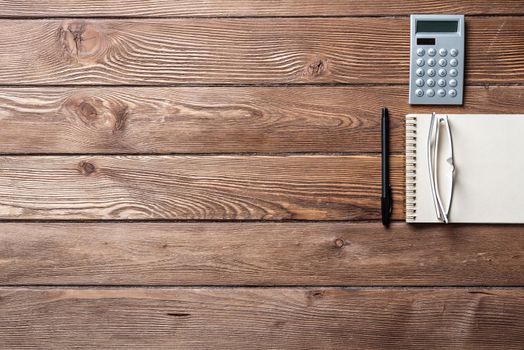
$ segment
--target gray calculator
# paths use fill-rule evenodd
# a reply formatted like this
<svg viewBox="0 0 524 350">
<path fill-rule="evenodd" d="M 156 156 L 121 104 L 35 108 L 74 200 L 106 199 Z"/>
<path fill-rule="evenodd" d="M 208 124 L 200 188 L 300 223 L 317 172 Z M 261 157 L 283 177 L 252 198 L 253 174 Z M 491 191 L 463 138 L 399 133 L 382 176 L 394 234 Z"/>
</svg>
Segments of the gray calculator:
<svg viewBox="0 0 524 350">
<path fill-rule="evenodd" d="M 463 101 L 465 46 L 465 28 L 463 15 L 411 15 L 411 40 L 410 63 L 409 103 L 415 105 L 419 104 L 426 105 L 462 105 Z"/>
</svg>

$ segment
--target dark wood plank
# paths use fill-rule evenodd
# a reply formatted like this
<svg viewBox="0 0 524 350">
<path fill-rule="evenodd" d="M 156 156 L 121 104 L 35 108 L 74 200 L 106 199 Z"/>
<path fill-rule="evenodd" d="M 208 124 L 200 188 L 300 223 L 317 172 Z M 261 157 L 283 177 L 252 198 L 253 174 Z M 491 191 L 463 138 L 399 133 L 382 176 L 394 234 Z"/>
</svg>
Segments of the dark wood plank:
<svg viewBox="0 0 524 350">
<path fill-rule="evenodd" d="M 1 288 L 0 293 L 0 342 L 8 349 L 43 348 L 180 349 L 425 349 L 440 349 L 503 350 L 522 349 L 524 321 L 524 291 L 520 289 L 363 289 L 243 288 L 147 289 L 139 288 L 97 289 L 37 288 Z"/>
<path fill-rule="evenodd" d="M 58 16 L 69 17 L 88 17 L 107 16 L 130 17 L 142 16 L 154 17 L 245 16 L 329 16 L 406 15 L 418 13 L 509 14 L 524 14 L 524 4 L 518 0 L 499 0 L 495 1 L 481 0 L 472 1 L 468 0 L 406 0 L 386 3 L 378 0 L 309 0 L 305 1 L 283 0 L 266 0 L 262 1 L 252 0 L 216 0 L 212 1 L 204 0 L 150 0 L 146 2 L 138 0 L 94 0 L 86 1 L 56 0 L 45 2 L 34 0 L 25 1 L 5 0 L 0 0 L 1 17 L 54 17 Z"/>
<path fill-rule="evenodd" d="M 74 19 L 62 20 L 0 20 L 0 41 L 3 45 L 0 61 L 0 84 L 22 85 L 27 84 L 132 84 L 149 85 L 187 83 L 211 84 L 318 83 L 389 83 L 406 84 L 408 80 L 409 50 L 409 18 L 297 18 L 291 19 L 273 18 L 245 19 L 93 20 Z M 524 21 L 519 17 L 476 17 L 468 19 L 467 26 L 468 50 L 467 75 L 467 83 L 524 83 Z M 385 32 L 376 28 L 389 28 Z"/>
<path fill-rule="evenodd" d="M 524 236 L 519 226 L 463 226 L 451 225 L 423 226 L 395 224 L 387 231 L 378 223 L 284 223 L 90 223 L 1 223 L 0 228 L 0 284 L 17 285 L 39 284 L 44 285 L 187 285 L 307 285 L 382 286 L 387 285 L 408 286 L 448 285 L 477 286 L 493 285 L 504 286 L 524 286 Z"/>
<path fill-rule="evenodd" d="M 0 218 L 19 219 L 185 219 L 240 220 L 249 219 L 272 220 L 292 219 L 303 220 L 359 220 L 378 219 L 380 215 L 380 158 L 376 156 L 302 156 L 270 157 L 206 156 L 194 157 L 172 156 L 97 156 L 7 157 L 0 157 Z M 395 185 L 395 198 L 399 203 L 403 202 L 404 175 L 403 157 L 392 158 L 392 180 Z M 394 218 L 403 218 L 402 206 L 397 205 Z"/>
<path fill-rule="evenodd" d="M 221 153 L 264 152 L 268 153 L 291 152 L 380 152 L 380 120 L 378 116 L 381 107 L 388 106 L 392 117 L 392 152 L 404 153 L 404 115 L 413 112 L 427 112 L 427 107 L 410 107 L 407 103 L 407 88 L 398 86 L 362 87 L 208 87 L 132 88 L 0 88 L 0 153 L 24 154 L 32 153 Z M 431 110 L 456 113 L 514 113 L 519 111 L 524 90 L 523 86 L 499 86 L 495 87 L 470 87 L 466 89 L 464 107 L 436 107 Z"/>
</svg>

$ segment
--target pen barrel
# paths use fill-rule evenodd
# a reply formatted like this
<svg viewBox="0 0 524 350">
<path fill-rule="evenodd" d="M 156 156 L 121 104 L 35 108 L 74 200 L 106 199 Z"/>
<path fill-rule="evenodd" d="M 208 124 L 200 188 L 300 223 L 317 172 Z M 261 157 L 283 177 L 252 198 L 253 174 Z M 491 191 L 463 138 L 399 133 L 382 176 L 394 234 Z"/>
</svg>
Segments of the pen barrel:
<svg viewBox="0 0 524 350">
<path fill-rule="evenodd" d="M 383 196 L 387 195 L 389 178 L 388 170 L 389 168 L 389 117 L 387 111 L 383 110 L 382 114 L 381 123 L 381 151 L 382 155 L 381 159 L 382 163 L 382 194 Z"/>
<path fill-rule="evenodd" d="M 392 212 L 392 197 L 391 188 L 389 182 L 389 117 L 387 108 L 382 108 L 381 129 L 381 137 L 382 159 L 382 187 L 381 206 L 382 222 L 385 226 L 389 225 L 391 212 Z"/>
</svg>

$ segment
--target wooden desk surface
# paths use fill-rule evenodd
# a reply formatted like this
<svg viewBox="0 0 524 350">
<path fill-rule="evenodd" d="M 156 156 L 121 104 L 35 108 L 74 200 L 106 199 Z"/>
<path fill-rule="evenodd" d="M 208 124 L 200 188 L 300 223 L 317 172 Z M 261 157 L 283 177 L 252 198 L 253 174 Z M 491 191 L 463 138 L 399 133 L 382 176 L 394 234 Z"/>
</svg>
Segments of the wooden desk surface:
<svg viewBox="0 0 524 350">
<path fill-rule="evenodd" d="M 0 348 L 5 349 L 53 348 L 174 349 L 524 349 L 524 230 L 520 226 L 444 225 L 409 226 L 404 223 L 404 150 L 403 117 L 406 113 L 434 110 L 458 113 L 524 113 L 524 2 L 519 0 L 391 1 L 323 0 L 291 1 L 52 0 L 47 2 L 0 0 Z M 466 100 L 463 107 L 410 107 L 407 102 L 410 13 L 465 13 L 467 20 Z M 380 107 L 389 106 L 392 118 L 392 181 L 394 185 L 394 224 L 387 231 L 380 223 Z"/>
</svg>

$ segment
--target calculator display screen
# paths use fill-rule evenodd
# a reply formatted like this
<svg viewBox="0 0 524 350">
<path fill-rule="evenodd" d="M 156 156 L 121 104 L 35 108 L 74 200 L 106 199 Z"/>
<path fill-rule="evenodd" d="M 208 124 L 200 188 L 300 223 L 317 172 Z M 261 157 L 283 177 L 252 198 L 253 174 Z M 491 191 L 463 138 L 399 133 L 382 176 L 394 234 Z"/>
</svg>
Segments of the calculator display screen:
<svg viewBox="0 0 524 350">
<path fill-rule="evenodd" d="M 458 28 L 458 21 L 450 21 L 428 20 L 417 20 L 416 25 L 416 33 L 432 33 L 441 32 L 448 33 L 457 32 Z"/>
<path fill-rule="evenodd" d="M 435 45 L 435 38 L 417 38 L 417 45 Z"/>
</svg>

